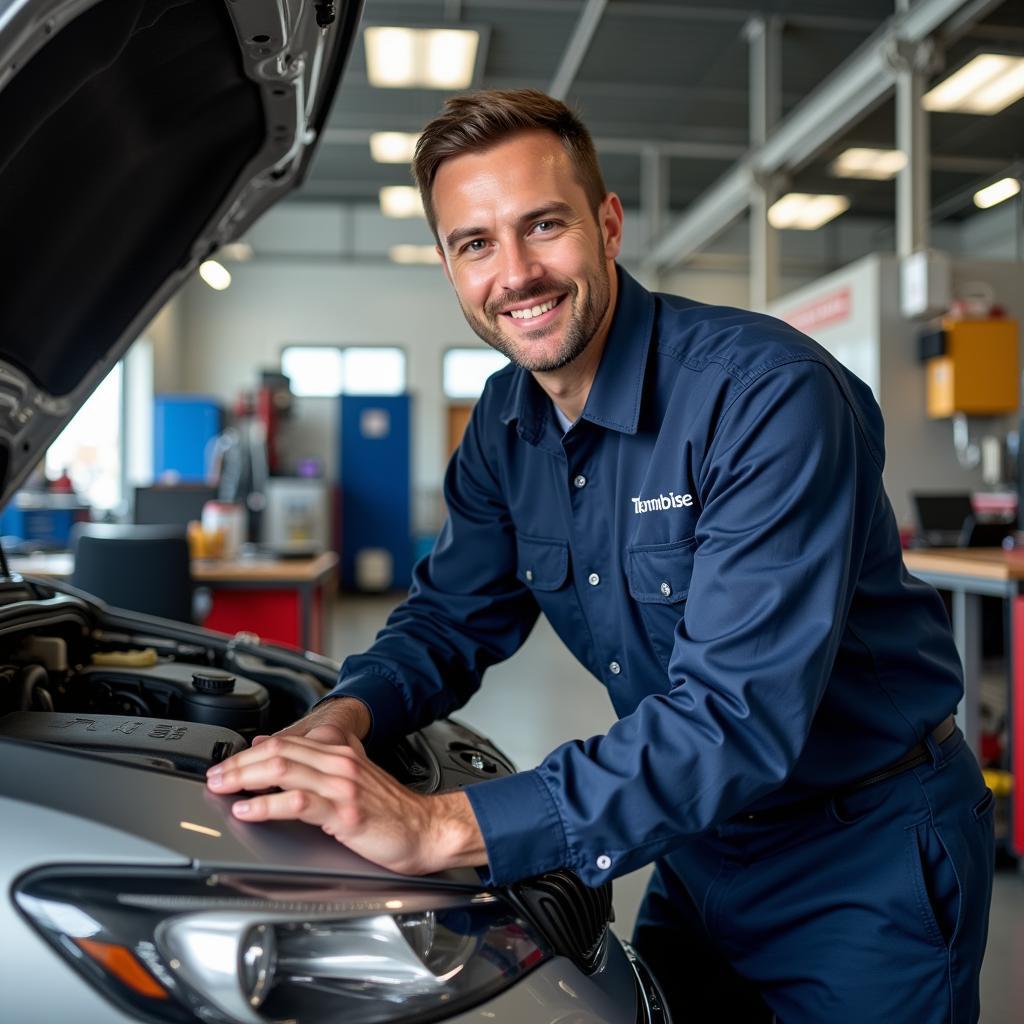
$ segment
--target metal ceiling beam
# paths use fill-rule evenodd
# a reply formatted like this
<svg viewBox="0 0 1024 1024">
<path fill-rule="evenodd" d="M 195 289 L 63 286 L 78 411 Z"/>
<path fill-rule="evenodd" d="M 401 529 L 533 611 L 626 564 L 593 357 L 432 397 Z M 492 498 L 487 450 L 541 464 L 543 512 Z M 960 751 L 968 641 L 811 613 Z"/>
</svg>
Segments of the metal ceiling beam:
<svg viewBox="0 0 1024 1024">
<path fill-rule="evenodd" d="M 689 141 L 669 141 L 653 138 L 632 138 L 595 136 L 594 141 L 599 153 L 622 155 L 641 155 L 652 148 L 658 149 L 662 156 L 679 158 L 729 161 L 738 159 L 747 150 L 745 146 L 732 143 Z M 370 135 L 377 129 L 341 128 L 328 128 L 320 135 L 320 145 L 367 145 Z"/>
<path fill-rule="evenodd" d="M 659 269 L 681 262 L 748 208 L 750 183 L 758 177 L 797 169 L 856 122 L 892 90 L 897 72 L 889 56 L 898 43 L 912 45 L 927 40 L 968 5 L 962 0 L 920 0 L 906 12 L 886 23 L 780 124 L 764 145 L 754 150 L 689 209 L 653 246 L 648 260 Z M 962 18 L 956 29 L 962 33 L 970 27 Z M 969 5 L 987 13 L 989 3 Z"/>
<path fill-rule="evenodd" d="M 556 99 L 565 100 L 577 73 L 585 57 L 604 12 L 608 0 L 587 0 L 564 52 L 561 61 L 548 89 L 548 93 Z"/>
</svg>

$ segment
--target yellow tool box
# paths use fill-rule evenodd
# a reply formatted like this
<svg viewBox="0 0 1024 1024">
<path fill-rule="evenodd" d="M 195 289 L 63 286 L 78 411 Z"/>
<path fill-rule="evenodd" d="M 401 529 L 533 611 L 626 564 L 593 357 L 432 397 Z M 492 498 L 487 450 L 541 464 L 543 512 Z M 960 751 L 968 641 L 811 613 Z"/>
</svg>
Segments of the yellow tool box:
<svg viewBox="0 0 1024 1024">
<path fill-rule="evenodd" d="M 997 415 L 1017 412 L 1019 405 L 1019 323 L 1015 320 L 1002 318 L 979 320 L 943 320 L 941 331 L 930 336 L 935 354 L 927 358 L 927 410 L 930 418 L 945 418 L 957 413 L 972 415 Z"/>
</svg>

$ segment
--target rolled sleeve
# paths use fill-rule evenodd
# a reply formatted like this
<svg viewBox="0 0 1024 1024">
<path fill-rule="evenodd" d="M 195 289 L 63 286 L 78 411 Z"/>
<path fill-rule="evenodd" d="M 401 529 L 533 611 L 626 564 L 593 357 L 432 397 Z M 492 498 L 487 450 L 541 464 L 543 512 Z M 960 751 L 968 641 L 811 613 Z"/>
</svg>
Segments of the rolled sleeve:
<svg viewBox="0 0 1024 1024">
<path fill-rule="evenodd" d="M 525 772 L 469 786 L 465 790 L 484 838 L 488 857 L 488 876 L 484 879 L 487 885 L 501 885 L 567 866 L 567 845 L 564 827 L 554 798 L 536 771 Z"/>
</svg>

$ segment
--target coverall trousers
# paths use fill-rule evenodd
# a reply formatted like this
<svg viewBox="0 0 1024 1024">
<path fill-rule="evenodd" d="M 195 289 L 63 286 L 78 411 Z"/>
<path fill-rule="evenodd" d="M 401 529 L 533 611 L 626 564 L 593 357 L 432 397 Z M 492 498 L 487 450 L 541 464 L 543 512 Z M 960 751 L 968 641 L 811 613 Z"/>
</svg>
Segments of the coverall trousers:
<svg viewBox="0 0 1024 1024">
<path fill-rule="evenodd" d="M 793 1024 L 853 1022 L 879 1024 L 941 1024 L 979 1020 L 979 975 L 987 934 L 994 856 L 992 796 L 959 729 L 939 747 L 929 739 L 930 762 L 885 781 L 832 798 L 784 820 L 747 820 L 743 815 L 685 843 L 658 863 L 639 914 L 633 943 L 657 976 L 676 1022 L 720 1020 Z"/>
</svg>

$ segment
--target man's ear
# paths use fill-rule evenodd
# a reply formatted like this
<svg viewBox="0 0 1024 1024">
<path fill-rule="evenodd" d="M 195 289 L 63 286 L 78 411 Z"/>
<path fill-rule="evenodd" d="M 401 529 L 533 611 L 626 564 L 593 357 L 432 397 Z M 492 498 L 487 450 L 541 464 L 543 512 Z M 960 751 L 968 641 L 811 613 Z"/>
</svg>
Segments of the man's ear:
<svg viewBox="0 0 1024 1024">
<path fill-rule="evenodd" d="M 605 196 L 598 210 L 598 221 L 602 236 L 605 257 L 610 260 L 616 260 L 621 250 L 623 221 L 624 216 L 621 201 L 616 193 L 610 192 Z"/>
</svg>

